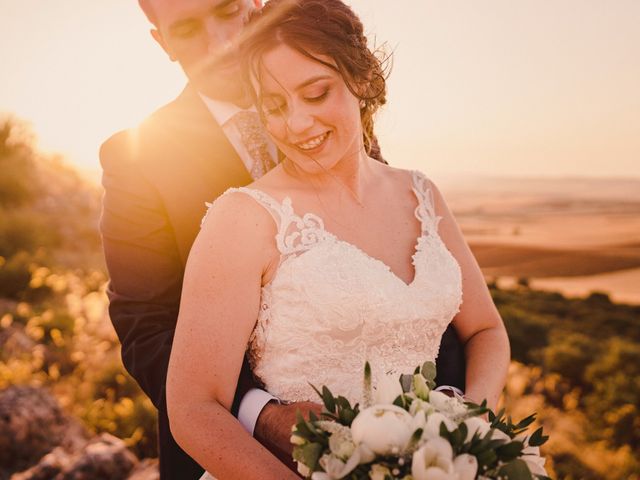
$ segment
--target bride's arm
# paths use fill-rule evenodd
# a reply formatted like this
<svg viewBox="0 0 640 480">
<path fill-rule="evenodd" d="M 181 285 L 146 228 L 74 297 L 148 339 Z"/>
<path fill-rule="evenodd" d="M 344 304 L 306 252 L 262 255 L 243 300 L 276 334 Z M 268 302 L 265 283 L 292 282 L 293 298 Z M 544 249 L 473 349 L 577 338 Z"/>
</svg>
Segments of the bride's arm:
<svg viewBox="0 0 640 480">
<path fill-rule="evenodd" d="M 510 358 L 509 340 L 502 320 L 492 300 L 483 275 L 454 218 L 437 188 L 432 183 L 431 187 L 434 194 L 436 213 L 442 217 L 438 229 L 439 235 L 458 262 L 461 269 L 463 298 L 459 313 L 455 317 L 453 321 L 456 330 L 465 346 L 466 368 L 466 396 L 474 401 L 479 402 L 486 398 L 490 408 L 494 409 L 505 384 Z"/>
<path fill-rule="evenodd" d="M 230 410 L 249 337 L 258 316 L 260 300 L 261 280 L 277 253 L 274 245 L 275 225 L 265 210 L 245 194 L 235 193 L 223 197 L 212 207 L 189 255 L 184 281 L 180 309 L 169 365 L 167 381 L 167 405 L 171 430 L 179 445 L 204 468 L 218 478 L 229 479 L 281 479 L 299 478 L 249 435 L 231 414 Z"/>
</svg>

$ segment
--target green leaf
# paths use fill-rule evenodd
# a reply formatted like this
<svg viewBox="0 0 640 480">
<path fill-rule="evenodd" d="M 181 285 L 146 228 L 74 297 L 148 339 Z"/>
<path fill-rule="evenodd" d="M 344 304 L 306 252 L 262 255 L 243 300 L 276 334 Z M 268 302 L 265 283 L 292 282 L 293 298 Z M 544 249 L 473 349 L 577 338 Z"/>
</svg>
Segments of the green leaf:
<svg viewBox="0 0 640 480">
<path fill-rule="evenodd" d="M 528 444 L 531 446 L 540 446 L 544 444 L 548 439 L 549 437 L 542 434 L 543 428 L 544 427 L 539 427 L 531 436 L 529 439 Z"/>
<path fill-rule="evenodd" d="M 372 376 L 371 367 L 368 361 L 366 361 L 364 371 L 363 394 L 363 402 L 366 407 L 372 406 L 373 401 Z"/>
<path fill-rule="evenodd" d="M 318 463 L 318 461 L 323 452 L 324 448 L 321 444 L 317 443 L 311 443 L 294 448 L 293 455 L 294 460 L 300 462 L 309 467 L 312 472 L 316 470 Z"/>
<path fill-rule="evenodd" d="M 435 363 L 428 361 L 423 364 L 421 371 L 422 374 L 428 382 L 434 382 L 436 377 L 436 368 Z"/>
<path fill-rule="evenodd" d="M 326 386 L 322 386 L 322 397 L 325 407 L 328 411 L 333 413 L 335 410 L 336 405 L 334 397 L 330 390 Z"/>
<path fill-rule="evenodd" d="M 412 384 L 413 380 L 413 375 L 402 374 L 400 377 L 400 382 L 403 392 L 403 393 L 407 393 L 411 391 Z"/>
<path fill-rule="evenodd" d="M 412 435 L 407 445 L 406 450 L 410 452 L 416 447 L 418 443 L 422 436 L 423 430 L 422 428 L 418 428 Z"/>
<path fill-rule="evenodd" d="M 535 413 L 531 415 L 522 420 L 516 425 L 514 425 L 514 428 L 520 430 L 526 429 L 529 425 L 535 421 L 536 415 Z"/>
<path fill-rule="evenodd" d="M 517 458 L 521 453 L 524 446 L 522 442 L 518 441 L 514 441 L 507 444 L 499 446 L 496 450 L 498 457 L 502 460 L 506 462 Z"/>
<path fill-rule="evenodd" d="M 498 475 L 506 479 L 511 480 L 533 480 L 531 473 L 529 469 L 524 461 L 520 459 L 515 459 L 504 465 L 500 467 L 498 471 Z"/>
</svg>

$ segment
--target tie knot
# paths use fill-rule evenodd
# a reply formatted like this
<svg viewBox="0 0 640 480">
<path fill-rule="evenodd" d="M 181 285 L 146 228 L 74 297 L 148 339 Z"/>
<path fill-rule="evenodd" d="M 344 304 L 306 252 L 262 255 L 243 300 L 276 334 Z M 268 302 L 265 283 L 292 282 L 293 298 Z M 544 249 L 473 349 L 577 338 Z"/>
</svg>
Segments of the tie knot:
<svg viewBox="0 0 640 480">
<path fill-rule="evenodd" d="M 264 130 L 257 112 L 248 110 L 240 111 L 233 115 L 231 120 L 237 127 L 243 136 L 246 134 L 254 134 L 258 133 L 264 136 Z"/>
</svg>

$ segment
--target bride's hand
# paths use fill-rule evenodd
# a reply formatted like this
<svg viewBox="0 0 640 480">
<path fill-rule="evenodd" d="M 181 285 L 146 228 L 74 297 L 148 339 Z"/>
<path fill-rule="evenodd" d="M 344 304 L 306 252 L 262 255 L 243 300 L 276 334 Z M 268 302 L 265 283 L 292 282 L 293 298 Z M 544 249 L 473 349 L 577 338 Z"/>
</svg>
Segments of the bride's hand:
<svg viewBox="0 0 640 480">
<path fill-rule="evenodd" d="M 290 441 L 292 431 L 292 427 L 296 422 L 296 413 L 299 409 L 304 418 L 308 418 L 311 411 L 319 416 L 322 409 L 322 405 L 311 402 L 300 402 L 288 404 L 279 404 L 275 402 L 270 402 L 262 410 L 257 420 L 254 432 L 254 437 L 282 461 L 288 465 L 292 470 L 296 470 L 292 457 L 293 446 Z"/>
</svg>

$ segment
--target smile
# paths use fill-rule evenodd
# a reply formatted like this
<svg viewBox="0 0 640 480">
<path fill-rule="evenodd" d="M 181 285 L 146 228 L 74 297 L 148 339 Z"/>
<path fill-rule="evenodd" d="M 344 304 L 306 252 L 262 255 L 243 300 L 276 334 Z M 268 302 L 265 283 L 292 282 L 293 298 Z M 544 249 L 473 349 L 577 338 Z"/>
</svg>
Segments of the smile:
<svg viewBox="0 0 640 480">
<path fill-rule="evenodd" d="M 304 142 L 295 144 L 299 149 L 304 150 L 311 150 L 316 148 L 320 146 L 328 137 L 330 132 L 326 132 L 322 134 L 312 138 Z"/>
</svg>

